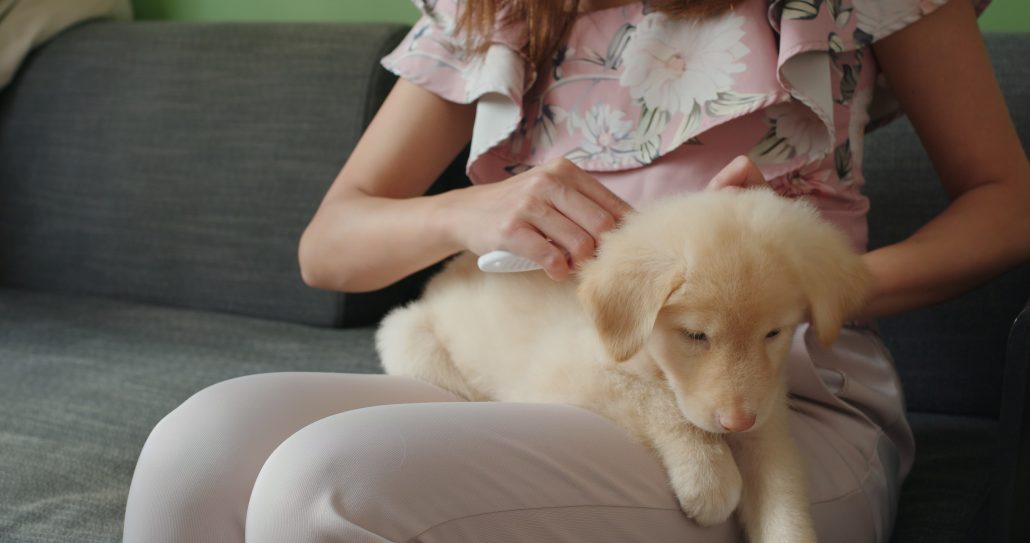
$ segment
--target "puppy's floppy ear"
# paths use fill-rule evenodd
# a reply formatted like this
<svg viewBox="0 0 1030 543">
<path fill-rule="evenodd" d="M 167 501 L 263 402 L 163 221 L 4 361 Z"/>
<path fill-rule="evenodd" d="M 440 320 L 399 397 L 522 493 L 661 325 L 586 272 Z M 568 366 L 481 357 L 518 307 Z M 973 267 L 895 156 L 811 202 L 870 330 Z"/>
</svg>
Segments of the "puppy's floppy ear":
<svg viewBox="0 0 1030 543">
<path fill-rule="evenodd" d="M 861 258 L 852 251 L 843 235 L 836 231 L 829 225 L 822 225 L 812 233 L 808 243 L 801 243 L 807 254 L 795 259 L 796 266 L 809 307 L 811 322 L 821 343 L 828 346 L 835 341 L 844 322 L 858 312 L 864 306 L 872 286 L 872 277 Z"/>
<path fill-rule="evenodd" d="M 659 312 L 671 293 L 682 284 L 684 275 L 670 259 L 644 247 L 633 247 L 619 242 L 604 244 L 598 257 L 588 263 L 580 273 L 579 299 L 587 314 L 591 318 L 607 352 L 617 362 L 626 361 L 642 349 L 652 331 Z"/>
</svg>

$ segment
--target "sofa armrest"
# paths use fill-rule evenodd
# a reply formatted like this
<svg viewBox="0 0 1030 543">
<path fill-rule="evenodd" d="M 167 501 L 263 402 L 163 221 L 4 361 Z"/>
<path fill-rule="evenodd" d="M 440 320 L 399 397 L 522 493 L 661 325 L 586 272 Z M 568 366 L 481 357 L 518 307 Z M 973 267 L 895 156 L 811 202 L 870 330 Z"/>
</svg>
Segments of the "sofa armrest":
<svg viewBox="0 0 1030 543">
<path fill-rule="evenodd" d="M 990 537 L 990 541 L 1030 541 L 1030 520 L 1025 513 L 1017 512 L 1020 506 L 1030 503 L 1030 412 L 1027 401 L 1030 396 L 1030 299 L 1014 321 L 1008 339 L 1000 417 L 1000 436 L 995 473 L 999 480 L 995 487 L 991 512 L 994 516 L 990 525 L 996 537 Z"/>
</svg>

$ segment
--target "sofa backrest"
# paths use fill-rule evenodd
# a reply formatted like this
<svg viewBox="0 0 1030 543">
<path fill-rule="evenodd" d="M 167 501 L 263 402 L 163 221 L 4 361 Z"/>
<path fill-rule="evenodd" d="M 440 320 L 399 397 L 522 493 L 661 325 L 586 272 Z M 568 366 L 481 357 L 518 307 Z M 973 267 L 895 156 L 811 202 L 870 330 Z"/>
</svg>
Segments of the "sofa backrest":
<svg viewBox="0 0 1030 543">
<path fill-rule="evenodd" d="M 1007 334 L 1016 316 L 1030 297 L 1030 266 L 1025 265 L 956 300 L 881 321 L 881 330 L 893 354 L 905 387 L 909 410 L 995 417 L 998 413 Z M 868 134 L 864 165 L 866 180 L 865 193 L 871 198 L 870 227 L 870 246 L 875 248 L 905 238 L 946 206 L 947 198 L 913 128 L 906 118 Z M 1025 58 L 1030 46 L 1030 34 L 985 34 L 985 40 L 1010 111 L 1026 150 L 1030 141 L 1030 65 Z M 1006 236 L 1011 232 L 1000 231 L 993 235 Z"/>
<path fill-rule="evenodd" d="M 300 279 L 295 251 L 301 232 L 394 80 L 377 62 L 400 40 L 406 29 L 398 25 L 149 23 L 93 22 L 67 31 L 29 57 L 12 86 L 0 94 L 0 285 L 69 293 L 106 296 L 324 325 L 373 323 L 386 305 L 411 295 L 413 286 L 353 297 L 307 288 Z"/>
</svg>

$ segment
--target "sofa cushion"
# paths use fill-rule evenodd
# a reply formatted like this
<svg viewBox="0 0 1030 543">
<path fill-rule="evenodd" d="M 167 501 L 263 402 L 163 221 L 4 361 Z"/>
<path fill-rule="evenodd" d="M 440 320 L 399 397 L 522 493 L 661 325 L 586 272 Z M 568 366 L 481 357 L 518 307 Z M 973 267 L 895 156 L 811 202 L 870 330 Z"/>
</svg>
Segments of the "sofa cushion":
<svg viewBox="0 0 1030 543">
<path fill-rule="evenodd" d="M 297 262 L 298 238 L 394 79 L 377 62 L 405 33 L 401 25 L 325 25 L 96 22 L 78 26 L 44 46 L 28 59 L 15 81 L 0 98 L 0 284 L 69 293 L 98 295 L 325 325 L 339 325 L 346 321 L 343 295 L 307 288 L 301 280 Z M 366 295 L 354 309 L 378 316 Z"/>
<path fill-rule="evenodd" d="M 956 543 L 983 540 L 985 530 L 979 516 L 985 512 L 991 484 L 991 469 L 998 438 L 998 422 L 990 419 L 916 413 L 908 416 L 916 438 L 917 453 L 913 469 L 903 486 L 894 535 L 892 543 Z"/>
<path fill-rule="evenodd" d="M 337 330 L 214 313 L 0 288 L 0 525 L 0 541 L 47 541 L 106 542 L 119 540 L 127 492 L 137 457 L 149 432 L 161 418 L 194 393 L 211 384 L 240 375 L 280 371 L 376 372 L 381 370 L 374 351 L 371 328 Z"/>
</svg>

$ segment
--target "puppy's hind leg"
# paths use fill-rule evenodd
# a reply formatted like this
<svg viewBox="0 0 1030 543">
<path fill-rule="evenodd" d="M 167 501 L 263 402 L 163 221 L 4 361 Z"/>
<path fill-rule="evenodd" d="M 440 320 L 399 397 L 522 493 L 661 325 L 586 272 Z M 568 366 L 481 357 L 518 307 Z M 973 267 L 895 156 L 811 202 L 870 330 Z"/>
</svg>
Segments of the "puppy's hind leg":
<svg viewBox="0 0 1030 543">
<path fill-rule="evenodd" d="M 387 374 L 407 376 L 431 383 L 446 389 L 468 400 L 486 400 L 485 396 L 473 388 L 455 366 L 448 352 L 434 329 L 430 313 L 426 307 L 417 302 L 394 310 L 383 319 L 376 334 L 376 347 L 381 359 L 382 364 Z"/>
</svg>

